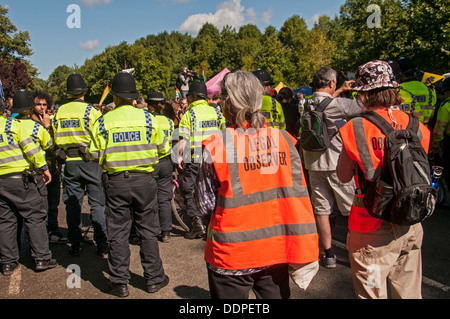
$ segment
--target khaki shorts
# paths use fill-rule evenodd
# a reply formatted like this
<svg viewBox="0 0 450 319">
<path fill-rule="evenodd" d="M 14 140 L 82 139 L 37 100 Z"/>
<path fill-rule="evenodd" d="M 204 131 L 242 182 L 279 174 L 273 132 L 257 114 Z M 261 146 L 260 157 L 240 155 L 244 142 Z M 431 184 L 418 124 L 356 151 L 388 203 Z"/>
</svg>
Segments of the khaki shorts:
<svg viewBox="0 0 450 319">
<path fill-rule="evenodd" d="M 336 204 L 340 212 L 344 217 L 349 215 L 355 193 L 355 185 L 354 180 L 348 183 L 343 183 L 339 180 L 335 171 L 308 171 L 311 191 L 311 199 L 315 215 L 330 215 L 335 205 Z"/>
</svg>

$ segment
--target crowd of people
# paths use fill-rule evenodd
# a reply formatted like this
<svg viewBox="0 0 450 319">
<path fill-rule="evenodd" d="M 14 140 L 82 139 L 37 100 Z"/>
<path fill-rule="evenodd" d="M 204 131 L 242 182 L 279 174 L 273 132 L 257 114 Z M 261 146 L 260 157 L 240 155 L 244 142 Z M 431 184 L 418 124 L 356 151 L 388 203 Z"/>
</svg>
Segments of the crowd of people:
<svg viewBox="0 0 450 319">
<path fill-rule="evenodd" d="M 230 72 L 222 81 L 220 94 L 210 96 L 205 82 L 191 81 L 193 76 L 185 66 L 180 75 L 182 96 L 176 101 L 169 100 L 159 92 L 151 92 L 143 98 L 137 91 L 134 76 L 122 71 L 112 79 L 113 104 L 93 105 L 84 100 L 88 89 L 82 75 L 74 73 L 67 78 L 68 102 L 55 110 L 51 96 L 43 92 L 18 91 L 0 107 L 0 262 L 3 276 L 10 276 L 19 265 L 20 234 L 27 232 L 37 272 L 58 266 L 48 243 L 68 244 L 70 255 L 82 256 L 81 210 L 84 198 L 87 194 L 97 253 L 101 256 L 107 255 L 109 272 L 107 292 L 118 297 L 128 297 L 130 253 L 129 240 L 132 233 L 139 239 L 141 261 L 148 293 L 155 293 L 169 284 L 159 252 L 158 239 L 165 243 L 170 242 L 172 227 L 172 179 L 177 174 L 191 225 L 184 237 L 191 241 L 206 237 L 205 257 L 211 298 L 248 298 L 251 288 L 258 298 L 290 298 L 289 279 L 295 277 L 311 282 L 320 264 L 327 268 L 337 267 L 332 244 L 333 215 L 340 214 L 348 219 L 349 230 L 347 243 L 356 298 L 421 298 L 421 248 L 423 233 L 421 225 L 402 226 L 372 217 L 364 206 L 365 184 L 378 176 L 385 161 L 384 134 L 374 125 L 359 115 L 370 111 L 376 113 L 396 129 L 406 128 L 410 122 L 408 112 L 420 121 L 418 135 L 425 150 L 447 161 L 448 143 L 450 132 L 450 78 L 444 79 L 440 91 L 417 80 L 417 69 L 409 59 L 394 61 L 370 61 L 357 69 L 355 81 L 347 80 L 338 88 L 338 73 L 330 67 L 322 67 L 313 74 L 313 96 L 295 95 L 289 87 L 274 93 L 272 76 L 265 70 Z M 323 151 L 312 150 L 302 138 L 303 113 L 321 109 L 331 143 Z M 58 209 L 61 197 L 66 209 L 67 235 L 63 235 L 58 224 Z M 378 266 L 379 285 L 368 284 L 373 274 L 373 264 Z M 449 174 L 444 174 L 450 186 Z"/>
</svg>

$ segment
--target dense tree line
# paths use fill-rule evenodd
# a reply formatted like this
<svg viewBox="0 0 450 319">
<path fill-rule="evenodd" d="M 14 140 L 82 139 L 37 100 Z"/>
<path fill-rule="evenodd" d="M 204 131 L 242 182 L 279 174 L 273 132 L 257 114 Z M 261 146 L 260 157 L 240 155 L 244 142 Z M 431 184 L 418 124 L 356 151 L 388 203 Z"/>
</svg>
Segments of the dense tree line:
<svg viewBox="0 0 450 319">
<path fill-rule="evenodd" d="M 258 68 L 268 69 L 276 83 L 281 82 L 295 88 L 309 85 L 315 70 L 324 65 L 332 66 L 344 77 L 348 70 L 354 72 L 359 65 L 373 59 L 397 59 L 403 56 L 413 59 L 421 70 L 437 74 L 449 73 L 450 11 L 447 0 L 347 0 L 336 17 L 321 16 L 312 28 L 308 29 L 305 20 L 298 15 L 294 15 L 285 21 L 279 30 L 271 25 L 261 32 L 255 25 L 247 24 L 238 29 L 227 27 L 220 30 L 207 22 L 195 36 L 174 31 L 147 36 L 130 44 L 126 42 L 106 48 L 104 52 L 89 59 L 81 66 L 58 66 L 46 81 L 36 78 L 36 71 L 25 60 L 32 87 L 44 88 L 54 95 L 56 103 L 63 103 L 65 80 L 69 74 L 76 71 L 82 74 L 90 88 L 87 99 L 93 102 L 98 102 L 105 86 L 109 84 L 115 73 L 125 69 L 134 68 L 139 91 L 144 95 L 151 91 L 160 91 L 170 98 L 175 96 L 175 83 L 181 67 L 185 65 L 200 73 L 204 67 L 207 80 L 223 69 L 252 71 Z M 5 33 L 14 34 L 8 39 L 0 38 L 0 48 L 4 57 L 19 60 L 32 54 L 27 33 L 12 29 Z M 370 27 L 369 23 L 373 12 L 367 8 L 372 4 L 378 5 L 381 13 L 379 27 Z M 1 7 L 0 18 L 6 19 L 7 9 Z"/>
</svg>

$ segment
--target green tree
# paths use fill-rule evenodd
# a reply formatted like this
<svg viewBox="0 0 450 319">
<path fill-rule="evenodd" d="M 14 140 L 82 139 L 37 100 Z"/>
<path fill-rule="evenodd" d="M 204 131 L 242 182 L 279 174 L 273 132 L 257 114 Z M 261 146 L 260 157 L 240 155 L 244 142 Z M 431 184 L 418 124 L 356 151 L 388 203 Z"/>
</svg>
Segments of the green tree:
<svg viewBox="0 0 450 319">
<path fill-rule="evenodd" d="M 261 43 L 262 33 L 256 26 L 251 24 L 248 24 L 241 27 L 238 32 L 237 37 L 237 45 L 236 49 L 239 60 L 239 69 L 250 72 L 254 71 L 254 59 L 261 48 Z"/>
<path fill-rule="evenodd" d="M 7 16 L 9 11 L 5 6 L 0 5 L 0 50 L 3 54 L 7 54 L 13 57 L 20 58 L 31 56 L 33 53 L 31 49 L 30 38 L 28 31 L 18 31 L 17 27 L 15 26 Z"/>
<path fill-rule="evenodd" d="M 67 79 L 70 74 L 76 71 L 75 69 L 64 65 L 57 67 L 49 76 L 47 82 L 48 89 L 48 93 L 52 95 L 54 99 L 54 103 L 57 105 L 60 105 L 64 103 L 66 99 L 66 93 L 65 95 Z"/>
<path fill-rule="evenodd" d="M 261 38 L 261 46 L 258 51 L 256 57 L 254 57 L 253 70 L 260 68 L 268 71 L 276 85 L 280 82 L 285 82 L 284 74 L 288 73 L 290 70 L 290 51 L 284 47 L 278 36 L 277 30 L 272 26 L 268 26 Z"/>
</svg>

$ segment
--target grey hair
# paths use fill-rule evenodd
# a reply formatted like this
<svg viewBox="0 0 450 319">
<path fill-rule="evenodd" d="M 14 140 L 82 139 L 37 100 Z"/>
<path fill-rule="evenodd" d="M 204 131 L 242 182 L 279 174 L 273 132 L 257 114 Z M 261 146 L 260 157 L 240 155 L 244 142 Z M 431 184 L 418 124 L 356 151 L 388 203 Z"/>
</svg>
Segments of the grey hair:
<svg viewBox="0 0 450 319">
<path fill-rule="evenodd" d="M 265 117 L 260 112 L 262 105 L 263 91 L 263 87 L 261 83 L 255 75 L 249 72 L 240 70 L 235 72 L 227 74 L 221 84 L 222 91 L 224 112 L 227 112 L 232 118 L 232 124 L 235 124 L 242 129 L 244 122 L 248 122 L 251 127 L 257 130 L 261 129 L 265 123 Z"/>
<path fill-rule="evenodd" d="M 329 67 L 323 67 L 321 68 L 315 72 L 313 80 L 313 85 L 315 89 L 321 89 L 327 87 L 333 80 L 337 80 L 337 72 L 331 68 Z"/>
</svg>

